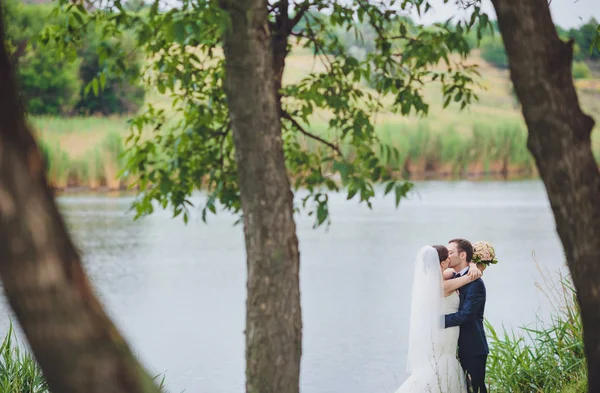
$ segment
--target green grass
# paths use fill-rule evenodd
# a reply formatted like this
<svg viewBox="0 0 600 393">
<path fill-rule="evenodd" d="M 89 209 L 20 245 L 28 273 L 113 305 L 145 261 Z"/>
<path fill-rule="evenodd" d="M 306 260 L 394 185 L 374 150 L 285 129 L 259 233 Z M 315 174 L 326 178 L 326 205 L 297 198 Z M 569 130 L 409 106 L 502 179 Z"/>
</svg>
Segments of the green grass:
<svg viewBox="0 0 600 393">
<path fill-rule="evenodd" d="M 11 324 L 7 333 L 0 347 L 0 392 L 5 393 L 49 393 L 48 387 L 40 369 L 35 360 L 30 354 L 20 350 L 16 339 L 16 335 Z"/>
<path fill-rule="evenodd" d="M 584 375 L 576 379 L 575 380 L 564 388 L 560 393 L 588 393 L 587 384 L 587 380 L 585 376 L 585 375 Z"/>
<path fill-rule="evenodd" d="M 521 332 L 503 330 L 499 333 L 488 322 L 487 326 L 490 349 L 487 366 L 487 375 L 490 385 L 489 393 L 582 393 L 587 391 L 586 371 L 587 369 L 584 355 L 583 332 L 579 309 L 576 301 L 574 288 L 569 278 L 560 276 L 559 285 L 553 285 L 551 280 L 544 276 L 546 287 L 544 292 L 555 308 L 549 323 L 544 323 L 538 320 L 537 328 L 521 328 Z"/>
</svg>

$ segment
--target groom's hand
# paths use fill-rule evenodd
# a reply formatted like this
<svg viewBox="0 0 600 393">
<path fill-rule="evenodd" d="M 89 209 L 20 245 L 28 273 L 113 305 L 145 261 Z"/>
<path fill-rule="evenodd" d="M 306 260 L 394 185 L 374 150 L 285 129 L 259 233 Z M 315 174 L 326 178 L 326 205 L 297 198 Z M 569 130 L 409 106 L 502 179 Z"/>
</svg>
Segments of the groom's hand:
<svg viewBox="0 0 600 393">
<path fill-rule="evenodd" d="M 482 273 L 475 263 L 471 262 L 470 264 L 470 268 L 468 272 L 468 274 L 472 281 L 479 279 L 482 275 Z"/>
</svg>

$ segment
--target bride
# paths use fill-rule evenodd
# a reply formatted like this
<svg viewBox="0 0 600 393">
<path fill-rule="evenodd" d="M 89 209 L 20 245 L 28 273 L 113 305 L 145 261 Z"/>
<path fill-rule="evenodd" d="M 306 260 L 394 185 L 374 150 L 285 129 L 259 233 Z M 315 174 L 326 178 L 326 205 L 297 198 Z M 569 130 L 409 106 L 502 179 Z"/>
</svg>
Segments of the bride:
<svg viewBox="0 0 600 393">
<path fill-rule="evenodd" d="M 410 322 L 407 370 L 411 375 L 395 393 L 467 393 L 465 374 L 457 358 L 457 349 L 459 333 L 459 327 L 444 328 L 444 315 L 457 312 L 460 301 L 456 290 L 481 276 L 479 268 L 469 269 L 473 273 L 451 280 L 454 275 L 453 270 L 448 268 L 448 249 L 444 246 L 425 246 L 419 251 L 415 266 Z"/>
</svg>

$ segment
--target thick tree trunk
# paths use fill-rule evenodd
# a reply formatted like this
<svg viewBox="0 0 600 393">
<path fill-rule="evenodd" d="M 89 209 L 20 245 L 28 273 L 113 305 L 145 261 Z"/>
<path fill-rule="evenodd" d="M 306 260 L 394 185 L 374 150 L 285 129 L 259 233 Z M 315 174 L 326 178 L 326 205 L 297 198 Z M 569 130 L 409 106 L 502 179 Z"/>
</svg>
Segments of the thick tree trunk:
<svg viewBox="0 0 600 393">
<path fill-rule="evenodd" d="M 557 230 L 563 244 L 567 260 L 578 295 L 584 329 L 584 340 L 589 372 L 589 392 L 600 392 L 600 389 L 600 347 L 600 174 L 591 150 L 590 136 L 595 121 L 581 110 L 571 74 L 572 44 L 561 41 L 558 36 L 550 14 L 547 0 L 493 0 L 509 60 L 511 75 L 529 131 L 528 146 L 534 157 L 548 194 L 555 217 Z"/>
<path fill-rule="evenodd" d="M 22 107 L 19 102 L 14 74 L 5 46 L 2 11 L 0 6 L 0 273 L 6 295 L 22 327 L 52 391 L 58 393 L 109 393 L 160 392 L 135 359 L 125 342 L 103 310 L 94 294 L 82 268 L 80 260 L 46 182 L 42 157 L 27 125 Z"/>
<path fill-rule="evenodd" d="M 299 387 L 302 328 L 299 283 L 299 254 L 295 223 L 293 217 L 293 196 L 285 168 L 279 110 L 274 83 L 273 57 L 267 19 L 267 0 L 223 0 L 222 5 L 231 17 L 231 27 L 225 39 L 226 80 L 225 85 L 228 99 L 238 166 L 248 266 L 246 338 L 246 388 L 248 393 L 298 393 Z"/>
</svg>

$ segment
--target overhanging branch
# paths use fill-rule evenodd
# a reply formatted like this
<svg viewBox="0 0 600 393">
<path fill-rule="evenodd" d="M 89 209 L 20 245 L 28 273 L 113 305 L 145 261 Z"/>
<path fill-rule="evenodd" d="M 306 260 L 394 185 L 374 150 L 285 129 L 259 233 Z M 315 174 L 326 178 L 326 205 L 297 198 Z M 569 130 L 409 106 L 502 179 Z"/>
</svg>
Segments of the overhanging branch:
<svg viewBox="0 0 600 393">
<path fill-rule="evenodd" d="M 28 44 L 29 39 L 23 39 L 18 45 L 16 51 L 12 54 L 11 59 L 13 66 L 17 63 L 20 57 L 24 55 L 26 49 Z"/>
<path fill-rule="evenodd" d="M 338 146 L 316 135 L 315 135 L 304 129 L 304 127 L 295 120 L 289 113 L 282 109 L 281 112 L 283 118 L 291 122 L 294 127 L 301 133 L 307 137 L 317 141 L 321 143 L 335 151 L 335 152 L 341 156 L 343 156 L 342 152 Z"/>
<path fill-rule="evenodd" d="M 291 20 L 289 27 L 290 32 L 302 19 L 312 4 L 308 1 L 306 1 L 299 6 L 297 11 L 293 18 Z"/>
</svg>

